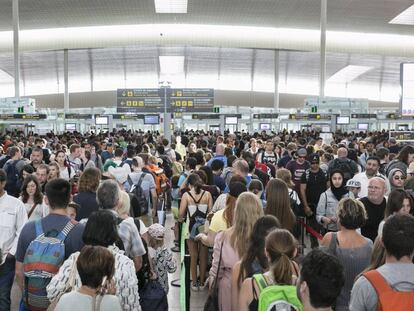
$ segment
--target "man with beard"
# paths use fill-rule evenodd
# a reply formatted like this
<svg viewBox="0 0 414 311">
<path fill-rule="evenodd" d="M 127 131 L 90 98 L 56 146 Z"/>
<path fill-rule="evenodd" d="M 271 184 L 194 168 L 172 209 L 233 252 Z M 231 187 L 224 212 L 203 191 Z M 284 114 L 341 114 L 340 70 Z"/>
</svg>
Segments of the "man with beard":
<svg viewBox="0 0 414 311">
<path fill-rule="evenodd" d="M 367 159 L 366 164 L 366 168 L 365 172 L 363 172 L 356 174 L 353 178 L 354 181 L 358 181 L 361 185 L 361 189 L 359 195 L 362 198 L 367 196 L 368 194 L 368 184 L 370 179 L 374 177 L 379 177 L 384 179 L 386 183 L 387 194 L 389 191 L 390 187 L 388 179 L 383 175 L 379 173 L 380 164 L 380 160 L 377 156 L 372 156 Z"/>
<path fill-rule="evenodd" d="M 306 161 L 307 156 L 307 152 L 305 148 L 300 148 L 297 152 L 296 156 L 297 155 L 296 159 L 291 160 L 286 166 L 286 170 L 287 169 L 291 172 L 292 178 L 293 183 L 294 182 L 295 186 L 295 190 L 297 193 L 301 193 L 300 189 L 301 181 L 302 176 L 305 171 L 310 168 L 310 165 L 308 161 Z"/>
<path fill-rule="evenodd" d="M 366 237 L 374 241 L 378 234 L 378 229 L 379 225 L 383 219 L 386 205 L 385 192 L 385 180 L 380 177 L 374 177 L 369 180 L 368 189 L 368 193 L 367 197 L 363 197 L 360 201 L 363 203 L 367 213 L 367 220 L 365 224 L 361 229 L 361 234 Z"/>
</svg>

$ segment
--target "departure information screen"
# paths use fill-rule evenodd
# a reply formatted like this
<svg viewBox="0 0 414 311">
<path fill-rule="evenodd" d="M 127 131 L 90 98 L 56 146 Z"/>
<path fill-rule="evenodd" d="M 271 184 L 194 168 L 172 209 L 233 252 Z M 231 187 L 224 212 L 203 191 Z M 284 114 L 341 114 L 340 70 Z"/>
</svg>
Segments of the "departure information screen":
<svg viewBox="0 0 414 311">
<path fill-rule="evenodd" d="M 214 107 L 214 89 L 189 89 L 185 88 L 181 89 L 167 88 L 166 90 L 162 88 L 152 89 L 117 89 L 117 113 L 161 113 L 165 110 L 164 106 L 166 100 L 167 106 L 167 112 L 212 112 Z"/>
</svg>

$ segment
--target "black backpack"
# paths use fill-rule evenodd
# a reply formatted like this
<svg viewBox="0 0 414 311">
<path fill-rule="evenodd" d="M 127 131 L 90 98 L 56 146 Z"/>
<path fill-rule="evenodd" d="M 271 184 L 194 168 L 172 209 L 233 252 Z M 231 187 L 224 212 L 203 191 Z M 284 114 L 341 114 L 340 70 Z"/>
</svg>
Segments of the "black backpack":
<svg viewBox="0 0 414 311">
<path fill-rule="evenodd" d="M 18 187 L 19 173 L 16 165 L 19 160 L 13 161 L 11 160 L 7 165 L 6 167 L 7 181 L 5 188 L 5 189 L 9 195 L 17 197 L 19 195 L 20 191 Z"/>
<path fill-rule="evenodd" d="M 141 237 L 142 242 L 145 250 L 146 252 L 142 257 L 142 266 L 141 268 L 136 274 L 138 281 L 138 285 L 139 291 L 142 291 L 147 283 L 149 282 L 151 275 L 151 269 L 148 254 L 148 247 L 146 241 Z M 139 218 L 134 218 L 134 222 L 136 227 L 137 227 L 138 232 L 140 233 L 140 223 Z"/>
<path fill-rule="evenodd" d="M 143 179 L 147 173 L 143 172 L 142 173 L 136 185 L 133 184 L 132 180 L 129 175 L 128 177 L 128 181 L 131 186 L 130 192 L 129 193 L 132 212 L 134 216 L 135 217 L 139 217 L 142 215 L 146 215 L 148 212 L 149 207 L 149 203 L 141 186 Z"/>
</svg>

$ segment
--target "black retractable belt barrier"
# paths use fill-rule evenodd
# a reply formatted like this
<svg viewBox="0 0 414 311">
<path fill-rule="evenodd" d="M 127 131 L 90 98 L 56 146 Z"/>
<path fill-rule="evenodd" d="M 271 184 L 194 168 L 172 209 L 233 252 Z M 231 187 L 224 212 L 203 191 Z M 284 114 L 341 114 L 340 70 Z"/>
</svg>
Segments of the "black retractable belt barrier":
<svg viewBox="0 0 414 311">
<path fill-rule="evenodd" d="M 306 247 L 304 237 L 305 239 L 305 231 L 303 226 L 301 225 L 298 226 L 299 230 L 299 243 L 300 241 L 299 249 L 299 253 L 303 255 Z M 306 223 L 306 218 L 301 216 L 298 216 L 297 218 L 299 224 Z"/>
</svg>

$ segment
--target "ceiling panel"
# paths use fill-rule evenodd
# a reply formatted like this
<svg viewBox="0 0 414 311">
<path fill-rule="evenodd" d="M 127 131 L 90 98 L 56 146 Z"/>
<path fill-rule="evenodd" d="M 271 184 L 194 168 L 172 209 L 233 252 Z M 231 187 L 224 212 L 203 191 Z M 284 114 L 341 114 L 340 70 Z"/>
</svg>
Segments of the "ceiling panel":
<svg viewBox="0 0 414 311">
<path fill-rule="evenodd" d="M 226 48 L 176 47 L 143 47 L 138 46 L 122 48 L 75 50 L 69 51 L 69 86 L 72 91 L 88 91 L 95 88 L 100 90 L 121 87 L 139 87 L 157 84 L 159 65 L 158 55 L 185 55 L 185 76 L 190 84 L 192 79 L 197 81 L 196 85 L 200 87 L 207 86 L 228 89 L 235 89 L 271 91 L 274 86 L 274 50 L 261 50 Z M 338 53 L 327 53 L 327 79 L 340 70 L 348 65 L 360 65 L 369 66 L 373 69 L 350 82 L 348 86 L 368 85 L 377 89 L 386 88 L 398 88 L 400 62 L 414 61 L 414 59 Z M 63 91 L 63 51 L 27 52 L 21 55 L 21 80 L 29 93 L 43 85 L 48 84 L 48 90 Z M 288 92 L 287 86 L 301 86 L 308 83 L 314 89 L 319 80 L 319 65 L 320 57 L 318 52 L 302 52 L 280 51 L 279 56 L 279 79 L 283 92 Z M 0 57 L 0 68 L 13 76 L 13 55 L 3 53 Z M 94 80 L 94 86 L 90 81 L 92 76 Z"/>
<path fill-rule="evenodd" d="M 189 0 L 188 9 L 188 14 L 156 14 L 153 0 L 125 0 L 119 1 L 105 0 L 20 0 L 20 23 L 22 29 L 109 25 L 157 23 L 215 24 L 220 25 L 244 25 L 319 29 L 320 0 L 210 0 L 206 1 L 194 0 Z M 328 5 L 328 29 L 348 31 L 410 34 L 414 33 L 413 27 L 400 25 L 393 25 L 387 24 L 390 20 L 413 4 L 411 0 L 329 0 Z M 0 0 L 0 30 L 12 30 L 12 17 L 11 0 Z"/>
</svg>

